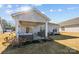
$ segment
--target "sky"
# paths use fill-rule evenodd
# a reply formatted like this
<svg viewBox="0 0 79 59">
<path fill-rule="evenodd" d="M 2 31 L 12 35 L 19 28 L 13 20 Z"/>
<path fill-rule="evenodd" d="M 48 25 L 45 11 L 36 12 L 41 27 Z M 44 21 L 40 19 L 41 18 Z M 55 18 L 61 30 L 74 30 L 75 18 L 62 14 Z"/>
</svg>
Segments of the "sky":
<svg viewBox="0 0 79 59">
<path fill-rule="evenodd" d="M 64 21 L 77 17 L 79 17 L 79 4 L 0 4 L 0 17 L 1 17 L 7 21 L 8 22 L 14 25 L 15 25 L 15 21 L 14 20 L 11 16 L 11 14 L 19 11 L 27 10 L 29 5 L 30 6 L 31 6 L 36 8 L 44 14 L 48 16 L 46 17 L 48 17 L 52 20 L 50 21 L 56 23 L 60 23 L 60 22 Z"/>
</svg>

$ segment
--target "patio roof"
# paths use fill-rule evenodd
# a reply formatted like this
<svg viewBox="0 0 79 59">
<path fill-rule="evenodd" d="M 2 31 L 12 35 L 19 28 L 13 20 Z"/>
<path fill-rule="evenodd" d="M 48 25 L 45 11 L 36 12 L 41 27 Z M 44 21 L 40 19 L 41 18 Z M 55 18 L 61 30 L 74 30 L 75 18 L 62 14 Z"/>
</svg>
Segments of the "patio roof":
<svg viewBox="0 0 79 59">
<path fill-rule="evenodd" d="M 40 22 L 34 22 L 24 21 L 20 21 L 19 20 L 20 24 L 30 26 L 36 26 L 40 24 L 45 24 Z"/>
</svg>

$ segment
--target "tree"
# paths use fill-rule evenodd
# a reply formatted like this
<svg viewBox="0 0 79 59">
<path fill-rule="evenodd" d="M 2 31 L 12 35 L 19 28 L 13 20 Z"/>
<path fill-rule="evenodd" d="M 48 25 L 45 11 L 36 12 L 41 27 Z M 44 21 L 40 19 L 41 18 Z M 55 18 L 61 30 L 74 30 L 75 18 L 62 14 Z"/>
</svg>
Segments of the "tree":
<svg viewBox="0 0 79 59">
<path fill-rule="evenodd" d="M 5 30 L 8 29 L 15 30 L 15 26 L 14 26 L 10 23 L 3 19 L 2 20 L 2 25 L 3 23 L 2 28 L 3 26 L 3 31 L 7 31 Z"/>
</svg>

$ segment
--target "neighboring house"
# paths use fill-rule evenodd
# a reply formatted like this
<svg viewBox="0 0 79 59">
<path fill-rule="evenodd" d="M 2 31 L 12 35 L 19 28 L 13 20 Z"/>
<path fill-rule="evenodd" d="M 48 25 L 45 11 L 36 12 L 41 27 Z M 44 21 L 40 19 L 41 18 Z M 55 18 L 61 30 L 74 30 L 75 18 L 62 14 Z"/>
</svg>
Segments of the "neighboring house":
<svg viewBox="0 0 79 59">
<path fill-rule="evenodd" d="M 74 18 L 60 23 L 60 28 L 61 26 L 60 31 L 61 32 L 79 32 L 79 17 L 75 18 Z"/>
<path fill-rule="evenodd" d="M 2 21 L 1 17 L 0 20 L 0 33 L 3 33 Z"/>
<path fill-rule="evenodd" d="M 15 20 L 16 24 L 16 34 L 18 39 L 22 34 L 24 36 L 25 34 L 26 38 L 27 38 L 32 36 L 32 34 L 35 39 L 38 35 L 39 37 L 38 32 L 40 35 L 46 34 L 42 37 L 44 38 L 48 38 L 48 33 L 54 32 L 52 33 L 58 34 L 59 32 L 59 25 L 58 24 L 50 23 L 49 24 L 50 19 L 45 15 L 40 12 L 40 11 L 35 8 L 31 8 L 30 6 L 30 9 L 26 11 L 16 12 L 18 13 L 13 13 L 12 16 Z M 40 33 L 41 31 L 41 34 Z"/>
<path fill-rule="evenodd" d="M 0 25 L 0 33 L 3 33 L 3 30 L 1 24 Z"/>
<path fill-rule="evenodd" d="M 5 32 L 11 32 L 14 31 L 10 28 L 5 28 Z"/>
</svg>

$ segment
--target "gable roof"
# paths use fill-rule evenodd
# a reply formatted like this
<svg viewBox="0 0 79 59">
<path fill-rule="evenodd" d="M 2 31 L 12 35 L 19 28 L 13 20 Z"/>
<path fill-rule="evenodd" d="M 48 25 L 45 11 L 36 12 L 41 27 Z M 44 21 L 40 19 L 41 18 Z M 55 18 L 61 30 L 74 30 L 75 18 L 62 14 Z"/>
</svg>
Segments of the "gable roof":
<svg viewBox="0 0 79 59">
<path fill-rule="evenodd" d="M 77 17 L 72 19 L 59 23 L 60 26 L 70 26 L 79 24 L 79 17 Z"/>
<path fill-rule="evenodd" d="M 35 12 L 33 13 L 39 14 L 39 16 L 44 18 L 44 19 L 49 21 L 50 19 L 44 14 L 40 12 L 40 11 L 33 7 L 30 7 L 30 9 L 26 11 L 17 12 L 10 15 L 14 18 L 16 18 L 14 17 L 20 14 L 25 14 L 32 13 Z"/>
</svg>

